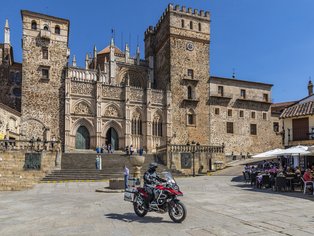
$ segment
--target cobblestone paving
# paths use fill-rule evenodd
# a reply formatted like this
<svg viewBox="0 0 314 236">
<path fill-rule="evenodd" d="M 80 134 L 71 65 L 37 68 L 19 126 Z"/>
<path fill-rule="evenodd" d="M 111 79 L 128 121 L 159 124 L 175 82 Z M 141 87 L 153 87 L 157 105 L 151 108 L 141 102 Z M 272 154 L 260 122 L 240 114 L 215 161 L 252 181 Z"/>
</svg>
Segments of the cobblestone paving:
<svg viewBox="0 0 314 236">
<path fill-rule="evenodd" d="M 123 193 L 96 193 L 95 189 L 108 185 L 108 182 L 64 183 L 39 184 L 33 189 L 20 192 L 0 192 L 0 236 L 12 235 L 16 236 L 23 235 L 136 235 L 193 235 L 197 236 L 210 235 L 314 235 L 314 196 L 305 196 L 301 193 L 275 193 L 270 190 L 252 190 L 249 186 L 233 180 L 237 180 L 231 176 L 204 176 L 206 177 L 182 178 L 176 179 L 185 195 L 182 199 L 189 211 L 186 220 L 180 224 L 173 223 L 167 214 L 148 213 L 146 217 L 140 218 L 135 215 L 131 204 L 123 201 Z"/>
</svg>

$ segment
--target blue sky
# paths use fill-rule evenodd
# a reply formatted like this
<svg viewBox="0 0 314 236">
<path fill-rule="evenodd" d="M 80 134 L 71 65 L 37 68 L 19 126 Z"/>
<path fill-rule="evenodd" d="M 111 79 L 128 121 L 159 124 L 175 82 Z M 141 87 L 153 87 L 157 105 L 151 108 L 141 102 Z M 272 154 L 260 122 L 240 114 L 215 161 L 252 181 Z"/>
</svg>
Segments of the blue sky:
<svg viewBox="0 0 314 236">
<path fill-rule="evenodd" d="M 100 50 L 108 45 L 111 37 L 111 29 L 114 27 L 116 43 L 120 48 L 122 44 L 129 42 L 131 49 L 131 53 L 135 54 L 136 46 L 138 42 L 143 56 L 143 33 L 149 25 L 155 25 L 169 3 L 177 4 L 198 9 L 208 10 L 211 14 L 210 74 L 216 76 L 231 77 L 234 68 L 237 79 L 255 81 L 274 84 L 273 90 L 273 102 L 280 102 L 300 99 L 307 95 L 307 84 L 310 76 L 314 79 L 314 1 L 309 0 L 190 0 L 167 1 L 163 0 L 118 0 L 112 1 L 50 0 L 0 0 L 0 42 L 3 42 L 3 27 L 8 17 L 11 30 L 11 42 L 14 48 L 16 61 L 22 62 L 21 41 L 22 32 L 20 10 L 25 9 L 69 19 L 71 23 L 70 27 L 70 42 L 71 56 L 75 54 L 79 65 L 83 66 L 86 52 L 92 52 L 93 44 Z"/>
</svg>

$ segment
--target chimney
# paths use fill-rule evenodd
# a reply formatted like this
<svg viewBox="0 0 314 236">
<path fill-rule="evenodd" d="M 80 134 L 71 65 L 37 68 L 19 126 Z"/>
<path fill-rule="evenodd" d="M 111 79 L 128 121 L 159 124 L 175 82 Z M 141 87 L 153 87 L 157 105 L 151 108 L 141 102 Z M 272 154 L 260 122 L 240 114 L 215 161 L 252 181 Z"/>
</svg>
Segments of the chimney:
<svg viewBox="0 0 314 236">
<path fill-rule="evenodd" d="M 311 81 L 312 80 L 309 80 L 308 87 L 308 94 L 309 96 L 313 95 L 313 85 Z"/>
</svg>

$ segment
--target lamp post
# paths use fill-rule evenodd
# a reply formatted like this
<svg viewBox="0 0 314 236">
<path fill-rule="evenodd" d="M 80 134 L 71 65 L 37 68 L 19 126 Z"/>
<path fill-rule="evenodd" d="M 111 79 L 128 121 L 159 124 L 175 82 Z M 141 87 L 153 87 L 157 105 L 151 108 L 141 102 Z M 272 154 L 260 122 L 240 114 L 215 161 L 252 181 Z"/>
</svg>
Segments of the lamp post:
<svg viewBox="0 0 314 236">
<path fill-rule="evenodd" d="M 191 147 L 189 142 L 188 141 L 187 146 L 189 146 L 189 150 L 192 154 L 192 160 L 193 170 L 192 168 L 193 172 L 193 177 L 195 177 L 195 152 L 197 152 L 199 148 L 200 144 L 197 142 L 195 145 L 195 141 L 192 141 L 191 143 Z"/>
</svg>

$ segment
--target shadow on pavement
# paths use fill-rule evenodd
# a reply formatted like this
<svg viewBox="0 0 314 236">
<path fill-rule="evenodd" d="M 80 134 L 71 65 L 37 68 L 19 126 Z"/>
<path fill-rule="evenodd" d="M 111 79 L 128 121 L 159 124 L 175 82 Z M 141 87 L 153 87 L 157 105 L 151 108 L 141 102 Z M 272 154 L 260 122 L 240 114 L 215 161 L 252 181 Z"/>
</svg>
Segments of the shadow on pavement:
<svg viewBox="0 0 314 236">
<path fill-rule="evenodd" d="M 134 213 L 127 213 L 121 214 L 115 213 L 112 213 L 103 215 L 110 219 L 118 220 L 126 222 L 131 222 L 135 221 L 141 223 L 174 223 L 171 221 L 163 220 L 163 217 L 150 217 L 152 216 L 139 217 Z"/>
</svg>

